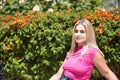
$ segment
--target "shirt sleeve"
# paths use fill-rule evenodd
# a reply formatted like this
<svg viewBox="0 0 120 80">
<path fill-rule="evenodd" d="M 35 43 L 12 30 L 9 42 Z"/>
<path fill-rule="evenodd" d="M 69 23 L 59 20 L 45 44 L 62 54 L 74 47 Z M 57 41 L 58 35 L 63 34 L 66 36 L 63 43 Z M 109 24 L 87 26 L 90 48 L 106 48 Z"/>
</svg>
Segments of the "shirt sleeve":
<svg viewBox="0 0 120 80">
<path fill-rule="evenodd" d="M 93 60 L 94 57 L 98 52 L 99 54 L 99 50 L 95 48 L 90 48 L 88 51 L 90 61 L 93 65 L 92 59 Z"/>
</svg>

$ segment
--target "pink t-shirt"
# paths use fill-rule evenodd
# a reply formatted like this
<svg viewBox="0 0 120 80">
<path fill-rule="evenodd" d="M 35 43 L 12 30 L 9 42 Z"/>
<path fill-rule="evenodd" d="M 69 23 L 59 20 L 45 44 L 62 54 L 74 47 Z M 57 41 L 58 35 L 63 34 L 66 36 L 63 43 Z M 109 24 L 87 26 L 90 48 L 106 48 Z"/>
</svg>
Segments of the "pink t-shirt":
<svg viewBox="0 0 120 80">
<path fill-rule="evenodd" d="M 94 66 L 94 63 L 93 65 L 92 60 L 95 54 L 99 52 L 96 48 L 88 48 L 87 53 L 88 54 L 83 55 L 82 59 L 80 59 L 80 54 L 83 48 L 84 47 L 78 47 L 74 53 L 70 58 L 66 57 L 66 59 L 62 66 L 63 66 L 64 71 L 64 75 L 69 77 L 73 79 L 74 80 L 89 80 L 91 76 Z"/>
</svg>

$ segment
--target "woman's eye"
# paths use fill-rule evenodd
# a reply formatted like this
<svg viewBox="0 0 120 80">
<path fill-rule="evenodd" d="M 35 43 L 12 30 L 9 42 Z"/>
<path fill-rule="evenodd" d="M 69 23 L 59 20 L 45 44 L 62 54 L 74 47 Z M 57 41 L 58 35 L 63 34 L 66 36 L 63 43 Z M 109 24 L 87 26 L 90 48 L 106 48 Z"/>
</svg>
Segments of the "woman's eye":
<svg viewBox="0 0 120 80">
<path fill-rule="evenodd" d="M 77 32 L 81 33 L 85 33 L 85 31 L 83 30 L 75 30 L 75 33 L 79 33 Z"/>
<path fill-rule="evenodd" d="M 81 30 L 80 33 L 85 33 L 85 31 L 83 30 Z"/>
<path fill-rule="evenodd" d="M 79 32 L 77 31 L 79 30 L 75 30 L 75 33 Z"/>
</svg>

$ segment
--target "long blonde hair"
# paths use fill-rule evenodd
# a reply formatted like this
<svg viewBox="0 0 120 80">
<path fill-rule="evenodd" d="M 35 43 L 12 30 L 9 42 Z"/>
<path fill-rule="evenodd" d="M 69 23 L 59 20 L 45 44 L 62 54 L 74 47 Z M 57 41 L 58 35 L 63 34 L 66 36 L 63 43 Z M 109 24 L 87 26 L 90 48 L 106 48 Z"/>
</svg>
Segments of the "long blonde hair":
<svg viewBox="0 0 120 80">
<path fill-rule="evenodd" d="M 85 53 L 86 54 L 88 47 L 90 47 L 98 49 L 100 53 L 104 56 L 104 55 L 100 49 L 99 48 L 96 42 L 95 33 L 91 23 L 86 19 L 82 19 L 82 20 L 77 21 L 74 26 L 73 28 L 73 32 L 72 37 L 71 47 L 68 53 L 69 56 L 73 56 L 72 55 L 76 49 L 78 45 L 75 41 L 74 35 L 74 31 L 75 31 L 77 25 L 79 25 L 79 24 L 84 26 L 86 31 L 87 40 L 85 45 L 84 46 L 80 56 L 82 57 Z"/>
</svg>

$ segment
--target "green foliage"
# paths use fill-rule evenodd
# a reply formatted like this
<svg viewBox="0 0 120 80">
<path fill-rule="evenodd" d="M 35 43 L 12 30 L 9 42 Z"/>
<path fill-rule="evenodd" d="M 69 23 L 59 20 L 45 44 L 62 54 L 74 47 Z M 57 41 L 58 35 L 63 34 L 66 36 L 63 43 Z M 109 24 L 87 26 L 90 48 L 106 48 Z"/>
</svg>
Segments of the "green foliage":
<svg viewBox="0 0 120 80">
<path fill-rule="evenodd" d="M 96 0 L 98 1 L 94 0 L 49 0 L 51 1 L 43 0 L 22 0 L 25 2 L 19 3 L 20 0 L 8 0 L 5 2 L 2 0 L 1 2 L 1 6 L 3 7 L 0 11 L 0 13 L 5 14 L 13 14 L 13 16 L 16 12 L 17 11 L 24 13 L 24 14 L 30 10 L 32 10 L 35 5 L 38 5 L 40 9 L 40 11 L 46 11 L 50 8 L 51 8 L 55 11 L 62 11 L 66 10 L 70 8 L 74 9 L 75 11 L 90 10 L 95 10 L 99 5 L 100 7 L 101 1 L 102 0 Z"/>
<path fill-rule="evenodd" d="M 28 80 L 48 80 L 50 76 L 57 72 L 65 57 L 67 52 L 70 48 L 71 42 L 72 27 L 77 20 L 82 18 L 86 18 L 92 22 L 95 29 L 96 36 L 98 45 L 105 55 L 106 60 L 109 66 L 115 73 L 119 78 L 120 76 L 119 72 L 120 58 L 120 26 L 120 15 L 119 17 L 120 10 L 110 11 L 104 11 L 96 10 L 97 6 L 101 4 L 101 0 L 68 0 L 62 1 L 64 0 L 54 0 L 58 2 L 52 2 L 54 1 L 46 2 L 45 0 L 39 1 L 41 0 L 24 0 L 27 1 L 20 5 L 17 0 L 8 0 L 8 2 L 3 6 L 5 6 L 0 13 L 0 46 L 0 54 L 1 52 L 0 61 L 1 61 L 5 64 L 4 71 L 5 71 L 5 75 L 8 79 L 9 80 L 21 80 L 19 79 Z M 93 73 L 92 78 L 91 80 L 100 80 L 104 79 L 99 73 L 96 69 L 95 69 Z M 31 11 L 32 9 L 37 3 L 40 7 L 40 11 L 38 12 L 33 12 Z M 43 11 L 47 11 L 48 8 L 53 8 L 55 12 L 52 13 L 48 12 L 40 12 Z M 8 14 L 10 15 L 5 15 Z"/>
<path fill-rule="evenodd" d="M 3 3 L 4 5 L 3 6 L 3 10 L 2 8 L 0 13 L 5 14 L 13 14 L 13 16 L 16 12 L 17 11 L 24 13 L 28 12 L 28 10 L 32 10 L 33 6 L 37 3 L 35 1 L 33 2 L 30 0 L 25 0 L 25 2 L 20 4 L 19 5 L 19 0 L 8 0 L 7 2 Z"/>
<path fill-rule="evenodd" d="M 36 13 L 32 12 L 25 15 L 20 14 L 17 16 L 12 16 L 14 15 L 8 16 L 1 16 L 0 34 L 0 51 L 1 55 L 0 57 L 1 61 L 5 64 L 5 69 L 4 67 L 5 72 L 5 76 L 10 80 L 16 79 L 35 80 L 48 80 L 50 76 L 54 74 L 58 69 L 62 63 L 65 57 L 67 52 L 70 48 L 71 40 L 72 27 L 76 21 L 80 18 L 84 18 L 87 16 L 90 21 L 91 21 L 92 14 L 88 16 L 85 12 L 87 11 L 79 12 L 75 12 L 71 9 L 68 10 L 63 12 L 47 13 L 40 12 Z M 120 36 L 120 29 L 119 25 L 120 21 L 119 20 L 115 21 L 114 18 L 110 21 L 100 21 L 98 17 L 98 13 L 94 15 L 95 19 L 94 22 L 92 22 L 95 29 L 97 40 L 97 42 L 100 48 L 104 53 L 108 64 L 113 71 L 119 76 L 119 72 L 115 71 L 119 68 L 120 54 L 120 45 L 119 47 L 120 41 L 119 42 Z M 96 69 L 93 73 L 93 79 L 96 78 L 94 79 L 101 77 Z M 110 19 L 109 18 L 105 16 L 104 17 L 100 17 L 100 19 L 103 18 L 106 20 Z M 30 23 L 26 24 L 25 25 L 24 21 L 29 20 Z M 114 14 L 114 17 L 117 17 L 117 14 Z M 24 26 L 20 25 L 24 23 Z M 94 14 L 94 12 L 91 13 Z M 105 13 L 101 14 L 104 15 L 104 14 Z M 26 16 L 30 15 L 29 16 L 29 17 Z M 22 17 L 24 16 L 25 18 Z"/>
<path fill-rule="evenodd" d="M 74 23 L 71 21 L 67 21 L 70 20 L 70 17 L 74 17 L 73 15 L 69 15 L 69 16 L 66 14 L 67 17 L 69 17 L 69 19 L 64 19 L 59 16 L 57 15 L 59 14 L 54 14 L 50 13 L 48 16 L 30 23 L 30 24 L 22 28 L 17 28 L 17 25 L 12 27 L 13 26 L 9 26 L 9 28 L 2 28 L 1 33 L 1 41 L 0 45 L 1 45 L 0 53 L 2 54 L 0 57 L 1 60 L 4 60 L 5 64 L 5 73 L 7 77 L 9 80 L 18 79 L 38 80 L 48 80 L 48 79 L 53 72 L 51 71 L 58 70 L 59 67 L 69 48 L 67 49 L 65 48 L 69 47 L 70 39 L 69 39 L 71 35 L 71 25 Z M 35 17 L 39 15 L 39 12 L 38 15 L 32 15 Z M 57 62 L 54 62 L 55 61 Z"/>
</svg>

